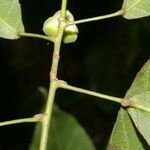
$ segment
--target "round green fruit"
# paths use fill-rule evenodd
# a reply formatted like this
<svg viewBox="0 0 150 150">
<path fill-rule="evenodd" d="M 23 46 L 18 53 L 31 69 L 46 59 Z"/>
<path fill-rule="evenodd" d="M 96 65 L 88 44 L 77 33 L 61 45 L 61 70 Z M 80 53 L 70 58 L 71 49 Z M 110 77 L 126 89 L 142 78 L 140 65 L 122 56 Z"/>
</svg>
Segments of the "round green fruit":
<svg viewBox="0 0 150 150">
<path fill-rule="evenodd" d="M 51 17 L 47 19 L 44 23 L 43 28 L 43 32 L 47 35 L 51 37 L 56 36 L 58 32 L 58 28 L 59 24 L 58 17 L 54 16 L 55 17 Z"/>
<path fill-rule="evenodd" d="M 58 20 L 60 16 L 60 11 L 57 11 L 53 16 L 47 19 L 44 23 L 43 28 L 43 32 L 48 36 L 53 37 L 57 36 L 59 25 L 59 20 Z M 64 43 L 72 43 L 76 41 L 78 36 L 78 29 L 76 25 L 69 25 L 71 26 L 67 26 L 64 31 L 63 40 Z M 69 22 L 74 21 L 74 18 L 72 14 L 67 10 L 66 15 L 66 21 Z"/>
<path fill-rule="evenodd" d="M 71 26 L 67 26 L 65 29 L 65 30 L 63 38 L 63 42 L 66 43 L 72 43 L 76 41 L 78 36 L 78 29 L 76 25 L 69 25 Z"/>
</svg>

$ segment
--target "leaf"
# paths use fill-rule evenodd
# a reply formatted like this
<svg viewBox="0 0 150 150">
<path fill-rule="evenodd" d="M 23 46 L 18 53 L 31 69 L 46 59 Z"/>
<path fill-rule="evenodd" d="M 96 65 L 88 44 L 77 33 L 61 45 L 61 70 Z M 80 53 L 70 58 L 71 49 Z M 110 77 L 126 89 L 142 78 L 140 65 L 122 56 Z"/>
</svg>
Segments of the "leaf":
<svg viewBox="0 0 150 150">
<path fill-rule="evenodd" d="M 69 114 L 62 111 L 57 108 L 55 108 L 53 113 L 51 123 L 49 136 L 48 141 L 48 145 L 47 150 L 93 150 L 95 149 L 93 145 L 88 136 L 84 130 L 78 123 L 75 119 L 74 117 Z M 38 124 L 35 129 L 33 140 L 30 147 L 30 150 L 35 150 L 39 149 L 40 133 L 40 124 Z"/>
<path fill-rule="evenodd" d="M 144 146 L 144 144 L 139 136 L 139 134 L 136 130 L 126 110 L 125 110 L 121 108 L 118 114 L 117 120 L 113 129 L 111 137 L 109 142 L 108 149 L 109 150 L 145 150 L 146 143 Z"/>
<path fill-rule="evenodd" d="M 121 108 L 118 115 L 117 120 L 112 133 L 110 140 L 108 149 L 111 150 L 115 149 L 120 150 L 131 150 L 136 149 L 141 150 L 146 149 L 146 150 L 150 149 L 150 122 L 150 72 L 150 60 L 148 60 L 137 75 L 130 88 L 127 92 L 125 99 L 133 102 L 133 104 L 137 104 L 142 107 L 146 108 L 149 111 L 146 111 L 134 108 L 128 108 L 127 111 Z M 132 122 L 130 118 L 130 116 L 132 118 Z M 136 125 L 136 130 L 135 131 L 135 127 Z"/>
<path fill-rule="evenodd" d="M 122 17 L 125 17 L 127 19 L 133 19 L 145 17 L 150 15 L 150 0 L 124 0 L 123 5 L 122 7 L 125 12 L 125 15 Z"/>
<path fill-rule="evenodd" d="M 130 99 L 132 102 L 136 103 L 142 107 L 144 107 L 149 110 L 150 110 L 150 60 L 148 60 L 137 75 L 133 83 L 127 93 L 125 97 L 126 99 Z M 150 146 L 150 112 L 145 111 L 138 109 L 133 108 L 129 108 L 128 111 L 131 117 L 137 128 L 143 136 Z"/>
<path fill-rule="evenodd" d="M 21 10 L 20 5 L 18 0 L 0 0 L 0 37 L 8 39 L 17 39 L 19 38 L 17 34 L 19 32 L 23 32 L 24 30 L 24 29 L 21 16 Z"/>
</svg>

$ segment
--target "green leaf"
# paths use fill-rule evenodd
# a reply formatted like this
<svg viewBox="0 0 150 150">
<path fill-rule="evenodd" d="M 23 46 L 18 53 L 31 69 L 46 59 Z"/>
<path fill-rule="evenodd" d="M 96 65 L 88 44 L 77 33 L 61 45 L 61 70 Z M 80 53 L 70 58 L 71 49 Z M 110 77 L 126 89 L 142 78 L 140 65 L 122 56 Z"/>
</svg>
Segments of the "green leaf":
<svg viewBox="0 0 150 150">
<path fill-rule="evenodd" d="M 125 17 L 127 19 L 133 19 L 145 17 L 150 15 L 150 0 L 124 0 L 123 6 L 122 7 L 125 12 L 124 18 Z"/>
<path fill-rule="evenodd" d="M 112 132 L 112 134 L 109 142 L 108 149 L 109 150 L 145 150 L 145 146 L 147 146 L 143 144 L 138 132 L 136 130 L 126 110 L 125 110 L 121 108 L 118 114 L 117 120 Z"/>
<path fill-rule="evenodd" d="M 52 119 L 48 141 L 48 145 L 47 150 L 93 150 L 95 149 L 93 145 L 88 136 L 84 130 L 78 123 L 75 119 L 74 117 L 69 114 L 62 111 L 57 108 L 55 108 L 53 112 Z M 31 144 L 30 150 L 37 150 L 39 149 L 39 145 L 41 129 L 40 124 L 38 124 L 35 129 L 33 140 Z"/>
<path fill-rule="evenodd" d="M 129 99 L 136 104 L 140 105 L 142 107 L 147 108 L 145 109 L 150 110 L 150 64 L 150 60 L 148 60 L 137 75 L 133 83 L 127 93 L 125 97 L 127 99 Z M 133 108 L 129 108 L 128 111 L 136 126 L 139 131 L 143 136 L 144 138 L 148 143 L 150 146 L 150 111 L 149 111 L 149 112 L 138 109 Z"/>
<path fill-rule="evenodd" d="M 126 95 L 124 99 L 132 101 L 134 105 L 138 104 L 141 108 L 146 108 L 146 111 L 140 109 L 132 108 L 128 108 L 127 111 L 121 108 L 118 115 L 117 120 L 112 133 L 110 140 L 108 149 L 111 150 L 115 149 L 120 150 L 131 150 L 136 149 L 141 150 L 150 149 L 150 121 L 150 60 L 148 60 L 137 75 Z M 132 118 L 132 122 L 130 118 L 130 116 Z"/>
<path fill-rule="evenodd" d="M 17 39 L 19 38 L 17 34 L 19 32 L 23 32 L 24 30 L 24 29 L 21 16 L 21 11 L 20 7 L 19 0 L 0 0 L 0 37 L 8 39 Z"/>
</svg>

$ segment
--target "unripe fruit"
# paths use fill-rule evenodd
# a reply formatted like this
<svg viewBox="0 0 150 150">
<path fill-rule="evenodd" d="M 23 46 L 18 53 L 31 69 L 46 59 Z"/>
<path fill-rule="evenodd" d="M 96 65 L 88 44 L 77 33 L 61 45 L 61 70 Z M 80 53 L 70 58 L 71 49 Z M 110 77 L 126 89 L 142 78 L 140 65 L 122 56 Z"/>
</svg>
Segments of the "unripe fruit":
<svg viewBox="0 0 150 150">
<path fill-rule="evenodd" d="M 58 20 L 60 16 L 60 11 L 57 11 L 53 16 L 53 17 L 48 18 L 44 23 L 43 28 L 43 32 L 47 35 L 51 37 L 53 37 L 57 36 L 59 25 L 59 20 Z M 70 43 L 75 42 L 78 36 L 78 29 L 76 25 L 69 25 L 71 26 L 67 26 L 64 31 L 63 40 L 64 43 Z M 74 18 L 72 14 L 67 10 L 66 15 L 66 21 L 74 21 Z"/>
<path fill-rule="evenodd" d="M 71 26 L 67 26 L 65 29 L 65 31 L 63 37 L 63 42 L 66 43 L 72 43 L 76 41 L 78 36 L 78 29 L 76 25 L 69 25 Z"/>
<path fill-rule="evenodd" d="M 43 32 L 47 35 L 51 37 L 53 37 L 57 35 L 58 31 L 59 22 L 57 17 L 55 16 L 48 18 L 44 23 L 43 28 Z"/>
</svg>

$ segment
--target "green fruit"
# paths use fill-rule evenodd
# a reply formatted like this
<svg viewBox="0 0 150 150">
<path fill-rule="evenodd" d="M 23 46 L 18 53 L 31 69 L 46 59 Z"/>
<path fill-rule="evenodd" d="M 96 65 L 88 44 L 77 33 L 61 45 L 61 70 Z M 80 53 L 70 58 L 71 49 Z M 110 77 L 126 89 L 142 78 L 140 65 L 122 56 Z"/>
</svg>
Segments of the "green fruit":
<svg viewBox="0 0 150 150">
<path fill-rule="evenodd" d="M 60 11 L 57 11 L 53 16 L 53 17 L 48 18 L 44 23 L 43 28 L 43 32 L 47 35 L 51 37 L 57 36 L 59 25 L 59 20 L 58 20 L 60 16 Z M 67 26 L 64 31 L 63 40 L 64 43 L 72 43 L 76 41 L 78 36 L 78 29 L 76 25 L 69 25 L 71 26 Z M 74 18 L 72 14 L 67 10 L 66 19 L 67 23 L 69 20 L 70 22 L 75 20 L 74 19 Z"/>
<path fill-rule="evenodd" d="M 59 24 L 58 17 L 54 16 L 55 17 L 51 17 L 47 19 L 44 23 L 43 28 L 43 32 L 47 35 L 51 37 L 56 36 L 58 32 L 58 28 Z"/>
<path fill-rule="evenodd" d="M 71 25 L 67 27 L 66 26 L 63 38 L 63 42 L 66 43 L 72 43 L 76 41 L 78 36 L 78 29 L 76 25 Z"/>
</svg>

